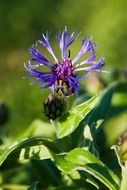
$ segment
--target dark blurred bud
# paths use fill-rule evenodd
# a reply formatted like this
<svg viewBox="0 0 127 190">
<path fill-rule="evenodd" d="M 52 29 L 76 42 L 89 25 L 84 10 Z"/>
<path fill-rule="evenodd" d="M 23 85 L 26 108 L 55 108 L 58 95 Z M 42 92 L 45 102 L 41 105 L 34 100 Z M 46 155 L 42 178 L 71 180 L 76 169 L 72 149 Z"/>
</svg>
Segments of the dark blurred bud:
<svg viewBox="0 0 127 190">
<path fill-rule="evenodd" d="M 6 124 L 4 123 L 7 122 L 9 118 L 9 110 L 6 104 L 2 102 L 0 102 L 0 125 Z"/>
<path fill-rule="evenodd" d="M 52 96 L 54 95 L 49 95 L 49 96 L 45 102 L 44 105 L 44 112 L 46 116 L 50 119 L 53 119 L 54 120 L 62 115 L 65 109 L 65 102 L 63 98 L 62 97 Z"/>
<path fill-rule="evenodd" d="M 122 70 L 124 69 L 120 70 L 116 70 L 112 71 L 112 80 L 116 80 L 120 79 L 125 80 L 127 79 L 127 69 Z"/>
</svg>

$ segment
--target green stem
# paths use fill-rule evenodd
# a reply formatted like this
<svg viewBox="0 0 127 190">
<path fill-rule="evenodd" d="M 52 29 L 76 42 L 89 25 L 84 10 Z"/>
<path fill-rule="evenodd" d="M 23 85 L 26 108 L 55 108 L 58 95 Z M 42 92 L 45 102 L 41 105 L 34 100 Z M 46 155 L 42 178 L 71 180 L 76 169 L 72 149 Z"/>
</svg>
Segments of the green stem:
<svg viewBox="0 0 127 190">
<path fill-rule="evenodd" d="M 124 166 L 123 171 L 124 169 L 122 177 L 121 186 L 120 190 L 127 190 L 127 167 L 125 167 Z"/>
</svg>

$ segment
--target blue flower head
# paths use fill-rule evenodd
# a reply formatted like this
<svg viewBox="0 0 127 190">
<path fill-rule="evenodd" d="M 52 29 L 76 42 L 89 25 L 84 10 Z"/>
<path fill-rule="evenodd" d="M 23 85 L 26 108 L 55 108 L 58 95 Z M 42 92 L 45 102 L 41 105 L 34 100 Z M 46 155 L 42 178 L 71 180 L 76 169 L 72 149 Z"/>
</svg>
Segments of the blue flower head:
<svg viewBox="0 0 127 190">
<path fill-rule="evenodd" d="M 80 81 L 87 77 L 90 72 L 95 71 L 99 72 L 104 65 L 104 58 L 102 57 L 97 61 L 95 61 L 96 56 L 95 51 L 96 45 L 92 42 L 92 38 L 88 39 L 84 38 L 82 41 L 82 44 L 80 49 L 76 56 L 73 58 L 71 58 L 70 52 L 69 48 L 72 43 L 78 39 L 79 33 L 75 33 L 69 34 L 69 33 L 66 27 L 65 27 L 64 31 L 59 33 L 57 37 L 58 43 L 61 53 L 61 60 L 58 60 L 58 59 L 54 53 L 54 52 L 49 40 L 49 33 L 47 32 L 45 36 L 43 33 L 43 37 L 42 39 L 37 41 L 36 45 L 29 49 L 29 52 L 32 56 L 31 60 L 28 61 L 28 64 L 25 64 L 25 66 L 26 70 L 30 73 L 30 77 L 34 77 L 36 82 L 39 81 L 41 85 L 41 88 L 51 88 L 51 89 L 53 93 L 57 93 L 61 91 L 63 95 L 68 96 L 74 93 L 77 94 L 78 90 L 80 87 Z M 42 45 L 52 56 L 54 60 L 55 61 L 51 61 L 47 58 L 41 53 L 40 53 L 38 49 L 38 45 Z M 43 71 L 44 66 L 45 67 L 49 68 L 47 72 Z M 88 53 L 88 58 L 84 59 L 82 57 Z M 82 76 L 78 74 L 82 71 L 84 71 L 84 74 Z M 42 68 L 42 71 L 39 70 Z M 81 59 L 82 58 L 82 61 L 80 61 Z"/>
</svg>

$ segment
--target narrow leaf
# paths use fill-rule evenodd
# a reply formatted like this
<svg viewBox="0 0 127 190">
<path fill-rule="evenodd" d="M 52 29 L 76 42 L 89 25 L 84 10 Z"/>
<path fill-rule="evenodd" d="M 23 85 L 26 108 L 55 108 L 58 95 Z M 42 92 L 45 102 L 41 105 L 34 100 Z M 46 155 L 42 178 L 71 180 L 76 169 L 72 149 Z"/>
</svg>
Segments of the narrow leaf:
<svg viewBox="0 0 127 190">
<path fill-rule="evenodd" d="M 46 146 L 50 151 L 51 148 L 52 152 L 57 153 L 61 152 L 60 151 L 58 147 L 54 142 L 49 139 L 44 138 L 40 137 L 32 137 L 34 138 L 30 138 L 20 141 L 21 142 L 16 142 L 10 145 L 3 147 L 2 148 L 0 151 L 0 165 L 2 165 L 2 164 L 7 158 L 9 156 L 13 153 L 13 158 L 15 159 L 14 153 L 17 153 L 19 150 L 19 152 L 22 150 L 20 149 L 32 147 L 33 146 L 42 145 Z"/>
<path fill-rule="evenodd" d="M 63 116 L 58 120 L 60 121 L 56 124 L 57 136 L 58 138 L 62 138 L 72 133 L 78 126 L 83 119 L 84 121 L 84 119 L 89 112 L 94 108 L 98 101 L 98 96 L 95 96 L 93 97 L 87 101 L 79 105 L 78 105 L 68 112 Z"/>
<path fill-rule="evenodd" d="M 93 122 L 103 119 L 104 119 L 108 117 L 112 117 L 115 113 L 116 107 L 115 105 L 115 109 L 114 111 L 112 105 L 115 101 L 116 103 L 116 100 L 114 100 L 114 95 L 119 92 L 122 96 L 123 93 L 124 95 L 126 91 L 127 93 L 127 82 L 116 82 L 112 84 L 105 90 L 104 91 L 101 96 L 99 102 L 99 104 L 87 115 L 86 120 L 87 118 L 87 122 L 90 126 Z M 127 109 L 126 105 L 122 107 L 123 111 Z M 118 99 L 117 102 L 118 104 Z M 120 111 L 121 113 L 121 108 Z"/>
<path fill-rule="evenodd" d="M 71 174 L 73 171 L 77 170 L 81 170 L 87 172 L 99 180 L 107 187 L 111 190 L 118 190 L 120 181 L 118 177 L 109 169 L 98 159 L 88 151 L 85 151 L 87 150 L 77 148 L 73 150 L 64 156 L 57 156 L 56 159 L 56 163 L 59 169 L 65 173 L 67 174 Z"/>
<path fill-rule="evenodd" d="M 33 183 L 27 190 L 37 190 L 38 182 L 39 181 L 37 181 Z"/>
</svg>

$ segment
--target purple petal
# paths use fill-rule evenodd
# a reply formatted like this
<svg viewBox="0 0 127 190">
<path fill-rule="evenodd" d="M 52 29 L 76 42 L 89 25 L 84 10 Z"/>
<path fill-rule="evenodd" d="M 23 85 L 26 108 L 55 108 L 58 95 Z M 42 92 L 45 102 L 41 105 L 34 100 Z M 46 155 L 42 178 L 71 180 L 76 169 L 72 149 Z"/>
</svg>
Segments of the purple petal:
<svg viewBox="0 0 127 190">
<path fill-rule="evenodd" d="M 31 46 L 33 47 L 29 49 L 29 53 L 33 56 L 32 60 L 36 62 L 41 63 L 43 65 L 50 67 L 54 64 L 52 63 L 41 54 L 35 46 Z"/>
<path fill-rule="evenodd" d="M 77 76 L 75 75 L 73 76 L 68 76 L 67 79 L 69 83 L 70 87 L 68 91 L 68 92 L 65 93 L 66 96 L 67 94 L 67 96 L 71 94 L 72 94 L 73 91 L 76 95 L 77 94 L 79 87 L 80 89 L 80 84 Z"/>
<path fill-rule="evenodd" d="M 36 70 L 31 66 L 27 66 L 25 67 L 27 71 L 31 74 L 31 77 L 35 77 L 37 81 L 40 81 L 42 89 L 43 88 L 45 88 L 50 87 L 54 84 L 57 79 L 57 77 L 54 73 L 50 72 L 41 72 Z"/>
<path fill-rule="evenodd" d="M 99 70 L 105 65 L 104 58 L 101 58 L 100 60 L 96 62 L 91 66 L 79 68 L 76 68 L 75 71 L 84 71 L 82 70 L 89 71 L 95 71 L 93 70 L 97 71 L 101 71 Z"/>
<path fill-rule="evenodd" d="M 82 75 L 84 76 L 80 76 L 78 77 L 79 81 L 87 78 L 91 73 L 92 72 L 87 72 L 89 73 Z"/>
<path fill-rule="evenodd" d="M 67 28 L 66 26 L 64 30 L 61 34 L 60 32 L 57 37 L 58 39 L 59 46 L 61 50 L 62 58 L 63 60 L 66 56 L 66 53 L 67 49 L 77 38 L 79 34 L 80 33 L 77 33 L 73 32 L 70 36 L 69 38 L 69 31 L 68 33 Z"/>
<path fill-rule="evenodd" d="M 95 44 L 92 43 L 92 38 L 87 41 L 85 37 L 82 41 L 82 46 L 79 52 L 74 59 L 73 58 L 72 64 L 74 64 L 83 56 L 90 51 L 92 51 L 92 58 L 95 57 L 95 52 L 94 47 L 95 49 Z"/>
<path fill-rule="evenodd" d="M 97 62 L 95 62 L 97 63 L 93 65 L 88 68 L 87 71 L 92 71 L 96 70 L 96 71 L 101 69 L 105 64 L 104 59 L 102 58 Z"/>
<path fill-rule="evenodd" d="M 49 41 L 49 33 L 47 32 L 45 36 L 43 33 L 43 39 L 42 40 L 38 40 L 38 41 L 42 46 L 46 48 L 53 57 L 56 63 L 58 62 L 58 60 L 54 53 Z"/>
<path fill-rule="evenodd" d="M 96 56 L 94 48 L 91 50 L 91 55 L 85 60 L 78 64 L 77 63 L 75 67 L 77 68 L 85 64 L 94 64 L 95 63 L 94 59 L 95 61 Z"/>
</svg>

